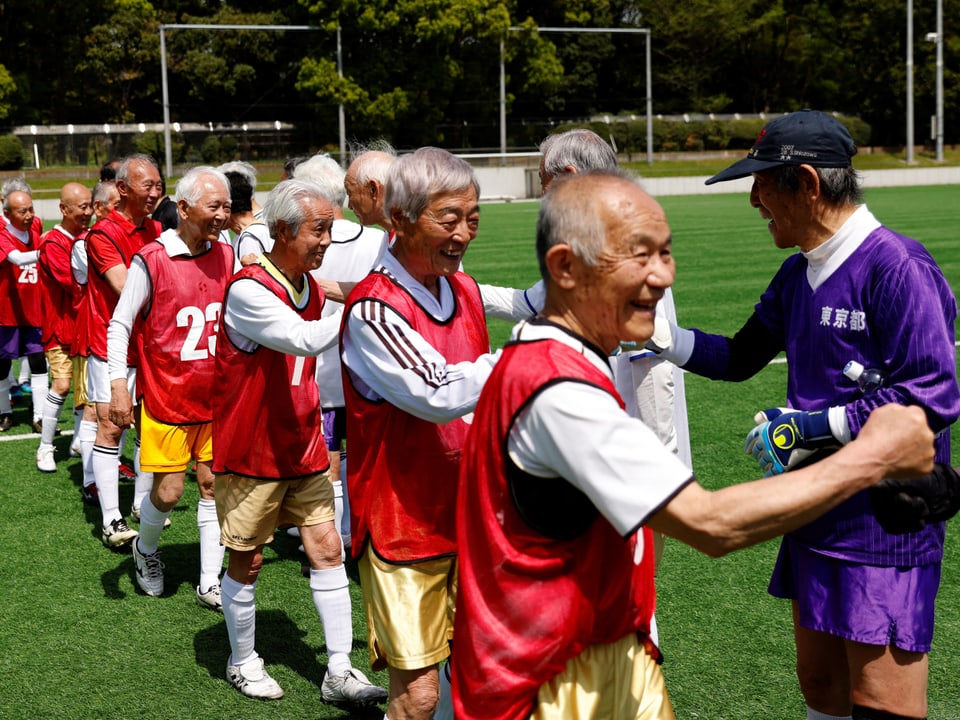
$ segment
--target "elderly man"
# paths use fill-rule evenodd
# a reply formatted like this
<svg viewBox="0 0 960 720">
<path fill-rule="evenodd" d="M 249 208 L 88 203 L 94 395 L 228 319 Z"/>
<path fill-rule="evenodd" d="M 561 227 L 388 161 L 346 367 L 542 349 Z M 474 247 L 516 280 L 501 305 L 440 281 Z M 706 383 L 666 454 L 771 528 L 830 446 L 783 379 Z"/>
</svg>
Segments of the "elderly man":
<svg viewBox="0 0 960 720">
<path fill-rule="evenodd" d="M 217 344 L 213 409 L 215 494 L 223 544 L 229 548 L 228 570 L 222 581 L 223 612 L 231 649 L 225 676 L 234 687 L 251 698 L 280 699 L 284 692 L 264 668 L 263 660 L 255 650 L 255 592 L 265 544 L 272 541 L 275 529 L 282 525 L 298 526 L 310 565 L 310 591 L 324 628 L 329 663 L 320 692 L 324 702 L 365 705 L 383 701 L 387 694 L 351 665 L 352 629 L 349 582 L 341 556 L 341 543 L 334 521 L 334 494 L 329 475 L 329 459 L 323 439 L 319 393 L 315 379 L 315 356 L 336 343 L 340 316 L 321 317 L 325 298 L 308 273 L 320 266 L 330 242 L 334 211 L 320 189 L 308 182 L 290 180 L 279 183 L 267 198 L 263 213 L 274 242 L 273 248 L 235 275 L 226 291 Z"/>
<path fill-rule="evenodd" d="M 74 386 L 74 412 L 80 414 L 79 426 L 70 451 L 80 455 L 83 472 L 81 491 L 83 501 L 87 504 L 99 506 L 98 492 L 92 465 L 92 456 L 97 430 L 96 406 L 88 399 L 88 372 L 87 363 L 89 355 L 88 319 L 87 310 L 88 258 L 86 250 L 86 238 L 88 233 L 84 232 L 75 238 L 70 251 L 70 266 L 73 286 L 72 291 L 76 321 L 75 332 L 70 348 Z M 115 180 L 104 180 L 95 186 L 92 196 L 93 207 L 97 222 L 104 220 L 119 206 L 120 197 Z"/>
<path fill-rule="evenodd" d="M 26 183 L 22 183 L 23 189 L 8 190 L 3 198 L 3 211 L 7 224 L 0 228 L 0 432 L 8 430 L 12 425 L 8 378 L 13 360 L 19 357 L 25 358 L 29 366 L 33 400 L 33 430 L 39 432 L 42 408 L 47 392 L 48 378 L 41 337 L 41 292 L 36 262 L 42 226 L 34 211 L 32 196 Z"/>
<path fill-rule="evenodd" d="M 358 558 L 368 620 L 372 666 L 390 668 L 390 700 L 387 715 L 390 719 L 430 718 L 438 701 L 438 664 L 450 654 L 456 549 L 453 515 L 460 456 L 468 425 L 463 416 L 471 412 L 497 356 L 490 354 L 482 300 L 476 282 L 460 270 L 462 258 L 477 233 L 479 221 L 479 185 L 469 164 L 438 148 L 423 148 L 395 160 L 387 180 L 385 201 L 397 240 L 376 269 L 355 287 L 348 299 L 341 343 L 351 461 L 348 472 L 354 557 Z"/>
<path fill-rule="evenodd" d="M 294 178 L 315 182 L 321 189 L 334 210 L 334 219 L 331 230 L 332 241 L 324 256 L 324 264 L 311 272 L 315 279 L 354 284 L 363 279 L 376 264 L 386 250 L 387 234 L 372 227 L 365 227 L 345 218 L 342 208 L 347 198 L 344 180 L 345 174 L 339 164 L 327 154 L 317 154 L 299 164 L 294 171 Z M 320 389 L 325 439 L 330 456 L 331 474 L 337 500 L 337 526 L 345 547 L 352 544 L 349 520 L 349 496 L 344 487 L 345 474 L 341 465 L 341 452 L 345 461 L 346 417 L 339 347 L 334 346 L 317 356 L 317 382 Z M 342 311 L 343 303 L 328 298 L 323 310 L 324 317 Z"/>
<path fill-rule="evenodd" d="M 97 485 L 102 516 L 102 543 L 109 548 L 119 548 L 128 544 L 138 535 L 129 526 L 120 511 L 118 481 L 120 439 L 124 428 L 111 421 L 109 411 L 112 394 L 107 361 L 107 328 L 126 280 L 129 265 L 135 253 L 160 235 L 160 225 L 149 217 L 160 197 L 162 185 L 158 167 L 148 155 L 136 154 L 124 159 L 117 172 L 116 183 L 121 202 L 106 218 L 97 222 L 88 233 L 85 245 L 88 259 L 86 327 L 88 342 L 88 397 L 97 409 L 97 433 L 92 455 L 92 466 Z M 131 365 L 126 373 L 131 387 L 134 381 L 135 369 Z"/>
<path fill-rule="evenodd" d="M 211 167 L 193 167 L 178 181 L 174 198 L 179 216 L 177 227 L 164 231 L 157 242 L 146 245 L 134 256 L 108 330 L 108 363 L 111 386 L 110 421 L 122 428 L 134 421 L 133 404 L 127 385 L 127 357 L 132 336 L 136 342 L 139 365 L 137 390 L 141 404 L 141 469 L 152 474 L 152 489 L 141 505 L 139 537 L 133 541 L 136 583 L 145 594 L 156 597 L 164 592 L 163 564 L 159 558 L 159 537 L 167 519 L 183 495 L 187 466 L 194 460 L 200 497 L 196 514 L 200 538 L 200 577 L 194 593 L 200 607 L 221 611 L 220 580 L 224 555 L 214 499 L 212 470 L 212 409 L 216 333 L 224 291 L 235 266 L 232 249 L 217 240 L 230 215 L 230 188 L 225 176 Z"/>
<path fill-rule="evenodd" d="M 708 492 L 642 422 L 625 414 L 606 356 L 624 339 L 643 343 L 654 332 L 655 306 L 674 279 L 670 229 L 661 207 L 631 179 L 610 173 L 586 173 L 563 179 L 544 197 L 537 226 L 537 255 L 547 287 L 546 305 L 540 317 L 519 325 L 483 390 L 464 451 L 456 523 L 460 555 L 453 692 L 458 719 L 582 718 L 673 720 L 650 631 L 655 597 L 651 527 L 714 557 L 762 541 L 799 526 L 886 476 L 926 472 L 933 462 L 932 435 L 919 408 L 879 409 L 859 440 L 822 463 L 786 477 L 769 478 Z"/>
<path fill-rule="evenodd" d="M 361 224 L 368 226 L 381 226 L 387 231 L 391 231 L 391 218 L 384 206 L 385 186 L 386 178 L 390 168 L 396 159 L 396 151 L 387 143 L 383 141 L 356 150 L 354 159 L 348 168 L 344 180 L 344 184 L 349 200 L 349 206 Z"/>
<path fill-rule="evenodd" d="M 67 183 L 61 189 L 59 207 L 62 219 L 60 223 L 41 237 L 38 264 L 40 271 L 42 318 L 42 340 L 49 368 L 49 390 L 43 405 L 41 437 L 36 457 L 37 467 L 41 472 L 55 472 L 56 468 L 53 443 L 64 402 L 70 390 L 72 375 L 72 365 L 69 353 L 75 335 L 76 311 L 73 299 L 73 282 L 70 263 L 70 257 L 74 239 L 87 230 L 94 212 L 91 191 L 80 183 Z"/>
<path fill-rule="evenodd" d="M 847 129 L 831 115 L 806 109 L 768 122 L 748 156 L 707 181 L 711 183 L 753 175 L 750 204 L 758 210 L 778 248 L 800 250 L 785 261 L 744 326 L 733 338 L 676 328 L 654 338 L 664 357 L 706 377 L 738 381 L 754 375 L 782 350 L 786 352 L 789 370 L 786 408 L 758 412 L 758 426 L 748 438 L 748 448 L 770 474 L 794 467 L 817 448 L 842 446 L 860 434 L 872 408 L 890 402 L 922 407 L 936 436 L 937 462 L 950 462 L 950 426 L 960 415 L 954 339 L 957 303 L 941 271 L 924 246 L 885 227 L 866 209 L 852 159 L 857 149 Z M 927 714 L 927 655 L 931 644 L 944 538 L 944 524 L 936 522 L 903 535 L 884 531 L 867 493 L 859 493 L 827 515 L 786 535 L 769 589 L 772 595 L 792 600 L 799 681 L 811 718 L 921 718 Z M 850 360 L 885 374 L 884 386 L 866 395 L 843 371 Z"/>
<path fill-rule="evenodd" d="M 615 357 L 611 359 L 618 391 L 625 403 L 628 413 L 643 420 L 666 446 L 674 451 L 688 467 L 692 467 L 684 379 L 682 370 L 646 349 L 637 349 L 635 344 L 627 342 L 621 347 Z M 540 179 L 544 193 L 556 177 L 593 170 L 615 170 L 618 166 L 616 155 L 608 144 L 594 132 L 584 129 L 576 129 L 548 136 L 541 144 Z M 667 288 L 657 306 L 657 315 L 675 323 L 677 318 L 672 289 Z M 659 561 L 663 539 L 660 534 L 655 534 Z"/>
</svg>

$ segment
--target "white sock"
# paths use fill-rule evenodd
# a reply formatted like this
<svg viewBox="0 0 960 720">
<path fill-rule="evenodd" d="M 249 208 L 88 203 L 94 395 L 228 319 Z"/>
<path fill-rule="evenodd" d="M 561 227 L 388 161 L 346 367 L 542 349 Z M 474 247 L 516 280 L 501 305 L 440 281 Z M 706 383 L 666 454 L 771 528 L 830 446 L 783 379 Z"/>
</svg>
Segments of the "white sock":
<svg viewBox="0 0 960 720">
<path fill-rule="evenodd" d="M 94 444 L 92 455 L 92 466 L 98 490 L 101 509 L 103 526 L 107 527 L 111 522 L 122 518 L 119 508 L 119 483 L 118 478 L 119 448 Z"/>
<path fill-rule="evenodd" d="M 23 356 L 20 360 L 19 372 L 17 382 L 17 384 L 23 384 L 31 380 L 31 372 L 29 368 L 29 359 Z"/>
<path fill-rule="evenodd" d="M 43 416 L 44 406 L 49 390 L 49 383 L 48 374 L 46 372 L 38 374 L 32 374 L 31 385 L 33 393 L 32 397 L 33 415 L 34 421 L 41 421 Z"/>
<path fill-rule="evenodd" d="M 200 540 L 200 576 L 199 587 L 201 592 L 206 592 L 214 585 L 219 584 L 225 552 L 225 547 L 220 544 L 220 528 L 214 499 L 200 499 L 197 508 L 197 522 Z"/>
<path fill-rule="evenodd" d="M 0 379 L 0 414 L 11 414 L 12 410 L 10 394 L 11 383 L 9 377 Z"/>
<path fill-rule="evenodd" d="M 95 441 L 97 429 L 97 423 L 93 421 L 81 421 L 79 429 L 79 441 L 81 453 L 81 460 L 83 471 L 83 484 L 85 488 L 95 484 L 95 475 L 93 471 L 92 458 L 93 448 Z"/>
<path fill-rule="evenodd" d="M 807 720 L 852 720 L 852 715 L 838 716 L 830 715 L 813 709 L 807 706 L 806 711 L 806 716 Z"/>
<path fill-rule="evenodd" d="M 142 471 L 140 460 L 141 450 L 141 443 L 139 437 L 135 437 L 133 460 L 133 468 L 135 472 L 135 476 L 133 500 L 133 507 L 139 509 L 142 505 L 143 500 L 152 491 L 154 478 L 152 472 Z"/>
<path fill-rule="evenodd" d="M 256 658 L 255 643 L 256 616 L 255 599 L 256 582 L 252 585 L 242 585 L 225 574 L 221 584 L 222 609 L 231 648 L 231 664 L 241 665 Z"/>
<path fill-rule="evenodd" d="M 328 654 L 328 673 L 332 676 L 341 675 L 352 667 L 349 656 L 352 645 L 352 629 L 351 600 L 349 592 L 349 583 L 345 567 L 340 565 L 334 568 L 310 570 L 310 586 L 314 603 L 322 621 Z"/>
<path fill-rule="evenodd" d="M 41 443 L 47 445 L 53 444 L 57 427 L 66 396 L 59 395 L 51 390 L 47 393 L 42 412 L 42 422 Z"/>
<path fill-rule="evenodd" d="M 451 658 L 447 662 L 442 664 L 439 668 L 439 701 L 436 709 L 433 715 L 433 720 L 454 720 L 454 715 L 452 703 L 452 697 L 450 673 L 450 666 Z"/>
<path fill-rule="evenodd" d="M 334 522 L 338 532 L 342 522 L 344 493 L 342 481 L 337 480 L 331 482 L 334 492 L 335 517 Z M 344 562 L 346 556 L 344 543 L 341 536 L 341 562 Z"/>
<path fill-rule="evenodd" d="M 74 428 L 73 426 L 74 434 L 74 440 L 78 443 L 80 425 L 82 421 L 83 415 L 83 408 L 77 408 L 75 407 L 73 411 L 74 423 Z"/>
<path fill-rule="evenodd" d="M 144 499 L 140 509 L 139 540 L 139 548 L 142 554 L 152 554 L 157 551 L 160 537 L 166 519 L 170 516 L 170 511 L 161 511 L 154 506 L 148 494 Z"/>
</svg>

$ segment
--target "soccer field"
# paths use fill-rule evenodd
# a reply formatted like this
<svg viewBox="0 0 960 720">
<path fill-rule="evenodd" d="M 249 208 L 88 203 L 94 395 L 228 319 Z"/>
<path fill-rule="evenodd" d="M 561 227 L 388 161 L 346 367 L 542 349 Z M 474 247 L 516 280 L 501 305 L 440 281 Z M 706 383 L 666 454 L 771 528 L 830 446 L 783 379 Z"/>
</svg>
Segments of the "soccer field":
<svg viewBox="0 0 960 720">
<path fill-rule="evenodd" d="M 257 594 L 258 649 L 271 673 L 286 690 L 286 698 L 273 704 L 245 699 L 222 679 L 229 648 L 222 618 L 193 604 L 193 586 L 197 573 L 196 486 L 190 485 L 161 541 L 168 591 L 162 598 L 147 598 L 134 589 L 132 556 L 108 551 L 99 543 L 99 511 L 81 504 L 79 460 L 67 459 L 68 435 L 57 439 L 59 472 L 45 476 L 35 469 L 36 436 L 29 435 L 29 408 L 22 403 L 15 407 L 15 428 L 0 437 L 0 647 L 0 718 L 383 718 L 382 708 L 361 714 L 321 705 L 318 694 L 326 659 L 321 626 L 301 572 L 296 542 L 281 532 L 267 552 Z M 802 719 L 804 705 L 793 674 L 792 637 L 789 606 L 766 595 L 766 584 L 778 546 L 774 541 L 715 561 L 668 540 L 658 580 L 658 618 L 669 691 L 680 720 Z M 678 271 L 674 294 L 680 323 L 730 333 L 740 326 L 786 254 L 773 246 L 765 224 L 743 194 L 663 198 L 673 232 Z M 755 410 L 782 403 L 786 373 L 784 364 L 774 364 L 750 381 L 733 385 L 686 376 L 694 468 L 703 485 L 714 488 L 756 477 L 756 466 L 741 450 Z M 960 289 L 960 244 L 954 239 L 960 223 L 960 187 L 870 189 L 866 200 L 881 222 L 927 243 L 957 293 Z M 533 247 L 537 202 L 482 206 L 480 233 L 465 259 L 466 269 L 483 282 L 527 288 L 538 276 Z M 960 520 L 950 522 L 933 651 L 930 657 L 930 719 L 960 719 Z M 354 601 L 354 663 L 367 671 L 366 634 L 352 565 Z M 509 333 L 509 323 L 491 322 L 492 344 L 501 345 Z M 133 486 L 122 484 L 121 508 L 128 509 Z M 385 672 L 371 675 L 385 685 Z"/>
</svg>

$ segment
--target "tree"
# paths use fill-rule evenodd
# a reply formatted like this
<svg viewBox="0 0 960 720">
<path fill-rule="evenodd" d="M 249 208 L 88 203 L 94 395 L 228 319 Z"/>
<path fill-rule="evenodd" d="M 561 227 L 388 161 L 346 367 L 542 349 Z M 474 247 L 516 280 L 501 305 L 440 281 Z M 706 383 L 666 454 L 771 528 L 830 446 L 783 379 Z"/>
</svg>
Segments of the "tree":
<svg viewBox="0 0 960 720">
<path fill-rule="evenodd" d="M 304 62 L 297 86 L 323 106 L 332 107 L 344 103 L 350 129 L 358 137 L 386 136 L 401 146 L 442 143 L 454 147 L 465 145 L 495 145 L 497 134 L 499 106 L 499 46 L 510 24 L 509 8 L 505 0 L 399 0 L 319 0 L 308 4 L 310 15 L 334 30 L 339 19 L 344 39 L 344 78 L 338 78 L 333 53 L 317 54 Z M 550 81 L 549 63 L 540 65 L 540 77 Z"/>
<path fill-rule="evenodd" d="M 0 119 L 4 119 L 9 115 L 11 108 L 11 99 L 16 91 L 16 85 L 12 77 L 4 66 L 0 64 Z"/>
<path fill-rule="evenodd" d="M 86 79 L 86 92 L 92 93 L 92 102 L 87 105 L 88 119 L 94 121 L 127 122 L 157 117 L 160 113 L 159 90 L 159 20 L 155 9 L 148 0 L 109 0 L 99 21 L 85 37 L 86 51 L 77 64 L 77 75 Z"/>
</svg>

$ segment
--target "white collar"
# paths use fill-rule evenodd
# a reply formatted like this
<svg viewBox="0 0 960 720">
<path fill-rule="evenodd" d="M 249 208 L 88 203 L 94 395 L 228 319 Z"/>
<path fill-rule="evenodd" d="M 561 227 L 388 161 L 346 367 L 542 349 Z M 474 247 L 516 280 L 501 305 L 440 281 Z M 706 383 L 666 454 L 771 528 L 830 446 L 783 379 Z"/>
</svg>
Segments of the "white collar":
<svg viewBox="0 0 960 720">
<path fill-rule="evenodd" d="M 830 239 L 808 252 L 802 253 L 808 262 L 807 279 L 811 288 L 815 290 L 820 286 L 856 251 L 869 235 L 882 225 L 863 204 L 856 210 Z"/>
</svg>

